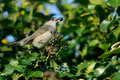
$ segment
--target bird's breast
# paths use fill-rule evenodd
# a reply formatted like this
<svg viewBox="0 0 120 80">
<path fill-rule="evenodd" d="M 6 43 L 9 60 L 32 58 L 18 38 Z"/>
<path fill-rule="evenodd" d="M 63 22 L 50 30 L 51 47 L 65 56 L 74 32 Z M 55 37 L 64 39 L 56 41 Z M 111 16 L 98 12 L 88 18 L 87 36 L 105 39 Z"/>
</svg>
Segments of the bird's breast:
<svg viewBox="0 0 120 80">
<path fill-rule="evenodd" d="M 48 31 L 44 33 L 45 34 L 40 35 L 33 40 L 35 41 L 40 41 L 45 42 L 49 41 L 52 36 L 52 34 Z"/>
<path fill-rule="evenodd" d="M 40 35 L 33 40 L 32 44 L 35 46 L 40 48 L 44 46 L 45 44 L 46 43 L 51 39 L 52 35 L 50 32 L 51 31 L 48 31 L 44 33 L 45 34 Z"/>
</svg>

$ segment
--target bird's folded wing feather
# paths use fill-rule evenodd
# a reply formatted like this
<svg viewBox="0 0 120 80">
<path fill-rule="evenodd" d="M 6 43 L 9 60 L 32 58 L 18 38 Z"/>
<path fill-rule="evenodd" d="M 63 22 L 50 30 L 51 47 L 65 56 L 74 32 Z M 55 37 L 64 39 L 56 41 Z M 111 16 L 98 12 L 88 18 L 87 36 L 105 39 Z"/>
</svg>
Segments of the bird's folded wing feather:
<svg viewBox="0 0 120 80">
<path fill-rule="evenodd" d="M 38 36 L 43 34 L 44 33 L 49 30 L 49 29 L 48 25 L 45 25 L 41 27 L 35 32 L 30 36 L 25 38 L 19 41 L 22 42 L 24 43 L 22 44 L 24 44 L 34 39 Z"/>
</svg>

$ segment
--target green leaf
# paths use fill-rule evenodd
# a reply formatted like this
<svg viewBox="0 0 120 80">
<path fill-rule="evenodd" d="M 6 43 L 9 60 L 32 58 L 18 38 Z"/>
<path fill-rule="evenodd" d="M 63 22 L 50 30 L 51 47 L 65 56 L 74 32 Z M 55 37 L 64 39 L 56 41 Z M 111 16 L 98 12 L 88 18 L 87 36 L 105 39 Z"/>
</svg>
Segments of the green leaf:
<svg viewBox="0 0 120 80">
<path fill-rule="evenodd" d="M 2 75 L 11 75 L 14 71 L 15 69 L 16 68 L 10 65 L 6 65 L 5 68 L 1 74 Z"/>
<path fill-rule="evenodd" d="M 77 33 L 79 37 L 81 37 L 83 33 L 86 28 L 87 27 L 81 27 L 77 29 L 76 32 Z"/>
<path fill-rule="evenodd" d="M 66 72 L 60 72 L 59 75 L 60 78 L 65 77 L 73 78 L 75 76 L 73 74 Z"/>
<path fill-rule="evenodd" d="M 120 72 L 116 72 L 114 75 L 114 78 L 113 76 L 112 80 L 120 80 Z"/>
<path fill-rule="evenodd" d="M 19 71 L 20 72 L 24 72 L 24 68 L 23 70 L 24 66 L 18 64 L 18 60 L 11 59 L 13 60 L 10 61 L 10 65 L 13 66 L 14 66 L 15 70 Z"/>
<path fill-rule="evenodd" d="M 32 62 L 27 59 L 21 60 L 23 59 L 19 60 L 19 64 L 22 65 L 28 65 Z"/>
<path fill-rule="evenodd" d="M 114 54 L 116 54 L 120 53 L 120 48 L 117 48 L 111 51 L 106 52 L 100 56 L 98 57 L 102 59 L 108 58 L 110 55 Z"/>
<path fill-rule="evenodd" d="M 96 64 L 96 62 L 94 61 L 92 61 L 89 66 L 88 65 L 86 72 L 87 70 L 87 74 L 88 73 L 92 72 Z"/>
<path fill-rule="evenodd" d="M 24 76 L 24 73 L 20 74 L 18 73 L 14 73 L 12 76 L 12 80 L 19 80 L 20 77 Z"/>
<path fill-rule="evenodd" d="M 93 4 L 98 5 L 102 5 L 103 1 L 101 0 L 88 0 Z"/>
<path fill-rule="evenodd" d="M 86 54 L 87 56 L 88 47 L 86 44 L 85 46 L 80 53 L 82 54 L 80 54 L 82 58 L 82 60 L 85 56 Z"/>
<path fill-rule="evenodd" d="M 103 74 L 106 69 L 106 67 L 102 66 L 99 67 L 94 70 L 94 74 L 97 78 L 98 77 Z"/>
<path fill-rule="evenodd" d="M 58 72 L 70 72 L 69 65 L 68 67 L 67 63 L 62 63 L 62 64 L 56 67 L 55 66 L 55 71 Z"/>
<path fill-rule="evenodd" d="M 82 63 L 80 63 L 77 67 L 77 71 L 76 76 L 80 76 L 82 74 L 82 70 L 86 68 L 89 64 L 90 63 L 86 61 Z"/>
<path fill-rule="evenodd" d="M 107 0 L 107 2 L 111 5 L 109 6 L 114 6 L 116 9 L 119 5 L 120 7 L 120 0 Z"/>
<path fill-rule="evenodd" d="M 120 24 L 119 27 L 115 29 L 112 31 L 114 35 L 116 37 L 116 41 L 117 40 L 120 33 Z"/>
<path fill-rule="evenodd" d="M 13 70 L 17 70 L 19 72 L 24 72 L 24 68 L 23 70 L 24 66 L 18 65 L 18 60 L 16 60 L 12 59 L 9 64 L 5 66 L 5 68 L 1 74 L 2 75 L 10 75 L 15 71 Z"/>
<path fill-rule="evenodd" d="M 89 43 L 89 46 L 94 46 L 98 44 L 100 42 L 96 39 L 93 40 L 92 39 Z"/>
<path fill-rule="evenodd" d="M 18 60 L 16 60 L 12 59 L 9 64 L 13 66 L 18 66 Z"/>
<path fill-rule="evenodd" d="M 41 71 L 34 71 L 30 69 L 26 69 L 26 73 L 25 77 L 27 80 L 31 77 L 43 77 L 43 72 Z"/>
<path fill-rule="evenodd" d="M 19 60 L 19 64 L 22 65 L 30 65 L 32 61 L 35 61 L 36 60 L 38 55 L 40 54 L 36 53 L 30 53 L 32 54 L 28 55 L 28 57 L 24 56 L 20 57 Z"/>
<path fill-rule="evenodd" d="M 100 30 L 104 32 L 107 30 L 108 26 L 110 23 L 110 21 L 106 20 L 104 20 L 100 25 Z"/>
<path fill-rule="evenodd" d="M 4 77 L 0 76 L 0 80 L 8 80 Z"/>
<path fill-rule="evenodd" d="M 91 13 L 95 11 L 95 6 L 97 5 L 91 4 L 89 5 L 88 6 L 88 12 Z"/>
<path fill-rule="evenodd" d="M 105 51 L 110 47 L 110 44 L 105 43 L 101 43 L 100 42 L 99 47 Z"/>
</svg>

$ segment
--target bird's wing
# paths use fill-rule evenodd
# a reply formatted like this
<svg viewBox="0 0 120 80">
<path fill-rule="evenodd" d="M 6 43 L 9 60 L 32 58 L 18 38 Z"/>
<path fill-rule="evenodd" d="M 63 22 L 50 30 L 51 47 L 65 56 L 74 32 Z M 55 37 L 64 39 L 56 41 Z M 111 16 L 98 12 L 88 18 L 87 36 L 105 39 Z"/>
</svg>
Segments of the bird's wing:
<svg viewBox="0 0 120 80">
<path fill-rule="evenodd" d="M 45 25 L 41 27 L 35 32 L 30 36 L 28 37 L 31 39 L 33 39 L 42 34 L 49 30 L 49 26 L 47 25 Z"/>
<path fill-rule="evenodd" d="M 19 41 L 20 43 L 24 44 L 29 42 L 34 39 L 38 36 L 44 33 L 49 30 L 49 29 L 48 25 L 45 25 L 41 27 L 35 32 L 30 36 L 23 39 Z"/>
</svg>

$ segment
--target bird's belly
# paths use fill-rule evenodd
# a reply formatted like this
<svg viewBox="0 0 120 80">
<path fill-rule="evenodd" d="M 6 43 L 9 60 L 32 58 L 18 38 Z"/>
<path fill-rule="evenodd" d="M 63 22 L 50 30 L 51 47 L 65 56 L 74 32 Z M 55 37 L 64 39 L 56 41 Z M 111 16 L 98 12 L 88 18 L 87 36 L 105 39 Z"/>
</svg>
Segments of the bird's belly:
<svg viewBox="0 0 120 80">
<path fill-rule="evenodd" d="M 32 43 L 35 47 L 40 48 L 42 47 L 51 39 L 52 35 L 49 31 L 47 32 L 43 33 L 45 34 L 40 35 L 34 39 Z"/>
</svg>

